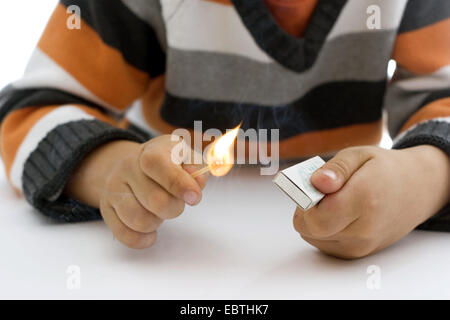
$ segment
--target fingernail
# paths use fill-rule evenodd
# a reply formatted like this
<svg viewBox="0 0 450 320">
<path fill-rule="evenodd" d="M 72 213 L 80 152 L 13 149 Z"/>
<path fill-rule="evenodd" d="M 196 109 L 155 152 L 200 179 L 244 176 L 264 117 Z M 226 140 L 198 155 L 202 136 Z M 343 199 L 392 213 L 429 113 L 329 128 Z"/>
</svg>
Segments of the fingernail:
<svg viewBox="0 0 450 320">
<path fill-rule="evenodd" d="M 335 172 L 331 170 L 325 169 L 321 169 L 320 168 L 319 173 L 327 176 L 332 180 L 337 180 L 337 176 Z"/>
<path fill-rule="evenodd" d="M 199 200 L 199 196 L 196 192 L 192 191 L 189 191 L 184 194 L 184 198 L 185 202 L 189 204 L 190 205 L 195 205 Z"/>
</svg>

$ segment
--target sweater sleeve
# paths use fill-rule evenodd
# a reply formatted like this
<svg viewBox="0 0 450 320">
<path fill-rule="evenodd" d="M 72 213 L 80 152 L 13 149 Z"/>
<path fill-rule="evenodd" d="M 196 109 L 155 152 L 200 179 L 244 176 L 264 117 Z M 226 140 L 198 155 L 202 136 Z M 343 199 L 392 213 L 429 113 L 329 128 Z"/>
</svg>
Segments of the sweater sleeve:
<svg viewBox="0 0 450 320">
<path fill-rule="evenodd" d="M 393 58 L 397 63 L 397 70 L 392 81 L 389 86 L 386 98 L 386 108 L 388 112 L 389 130 L 394 139 L 394 148 L 399 149 L 425 144 L 434 145 L 450 155 L 450 1 L 432 0 L 423 1 L 419 0 L 409 0 L 399 30 L 393 53 Z M 450 231 L 450 206 L 448 205 L 430 219 L 418 227 L 424 229 Z"/>
<path fill-rule="evenodd" d="M 145 93 L 152 79 L 164 73 L 165 65 L 164 43 L 162 35 L 163 28 L 158 1 L 102 0 L 97 1 L 83 0 L 62 0 L 58 4 L 30 60 L 23 77 L 5 88 L 0 94 L 0 149 L 8 180 L 14 189 L 21 193 L 31 205 L 46 215 L 57 220 L 73 222 L 100 218 L 98 210 L 62 194 L 65 184 L 76 165 L 93 149 L 109 141 L 121 139 L 143 142 L 146 138 L 127 129 L 122 118 L 130 105 Z M 150 21 L 143 19 L 140 8 L 145 6 L 145 15 L 155 17 Z"/>
</svg>

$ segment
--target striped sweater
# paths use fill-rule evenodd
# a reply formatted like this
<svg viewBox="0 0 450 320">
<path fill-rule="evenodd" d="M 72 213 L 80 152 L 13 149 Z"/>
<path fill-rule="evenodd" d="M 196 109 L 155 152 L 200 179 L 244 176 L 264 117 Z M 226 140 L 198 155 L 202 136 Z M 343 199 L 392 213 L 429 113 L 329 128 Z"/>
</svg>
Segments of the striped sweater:
<svg viewBox="0 0 450 320">
<path fill-rule="evenodd" d="M 82 221 L 100 217 L 98 210 L 66 196 L 62 191 L 74 167 L 94 148 L 111 140 L 124 139 L 141 142 L 157 134 L 169 133 L 180 127 L 192 129 L 194 120 L 203 120 L 203 128 L 229 129 L 242 121 L 244 129 L 280 129 L 280 158 L 292 158 L 332 153 L 349 146 L 378 144 L 381 136 L 383 111 L 387 111 L 389 130 L 395 141 L 394 148 L 404 148 L 422 144 L 436 145 L 450 155 L 450 1 L 434 0 L 319 0 L 301 37 L 294 37 L 279 26 L 263 0 L 60 0 L 33 54 L 23 77 L 5 88 L 0 94 L 1 154 L 9 181 L 36 208 L 48 216 L 64 221 Z M 437 230 L 450 230 L 450 211 L 448 206 L 420 227 Z M 380 9 L 381 28 L 368 28 L 368 7 L 374 5 Z M 80 8 L 81 29 L 67 28 L 73 4 Z M 398 69 L 392 81 L 388 81 L 386 69 L 391 58 L 397 61 Z"/>
</svg>

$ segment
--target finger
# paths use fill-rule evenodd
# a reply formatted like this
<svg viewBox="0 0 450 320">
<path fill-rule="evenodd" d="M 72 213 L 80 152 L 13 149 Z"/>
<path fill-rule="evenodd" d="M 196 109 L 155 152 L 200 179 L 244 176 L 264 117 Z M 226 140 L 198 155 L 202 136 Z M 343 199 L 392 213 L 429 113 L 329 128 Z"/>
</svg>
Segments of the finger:
<svg viewBox="0 0 450 320">
<path fill-rule="evenodd" d="M 321 226 L 317 226 L 310 221 L 306 221 L 308 213 L 303 211 L 298 208 L 294 214 L 293 223 L 295 229 L 302 237 L 306 237 L 319 240 L 339 240 L 339 232 L 329 231 Z M 345 230 L 345 226 L 344 228 L 341 230 Z"/>
<path fill-rule="evenodd" d="M 353 209 L 355 208 L 351 190 L 351 186 L 347 185 L 344 188 L 335 193 L 327 195 L 318 205 L 305 212 L 304 216 L 304 222 L 309 234 L 314 238 L 319 239 L 326 239 L 339 236 L 337 235 L 360 217 L 361 211 Z"/>
<path fill-rule="evenodd" d="M 145 209 L 154 214 L 161 219 L 171 219 L 179 216 L 184 210 L 185 206 L 185 202 L 175 197 L 162 188 L 161 186 L 152 180 L 140 171 L 129 179 L 128 184 L 136 198 Z"/>
<path fill-rule="evenodd" d="M 318 249 L 322 252 L 328 255 L 339 258 L 344 259 L 351 259 L 351 258 L 346 248 L 343 247 L 338 241 L 334 240 L 319 240 L 307 237 L 302 235 L 302 238 L 307 242 Z"/>
<path fill-rule="evenodd" d="M 139 202 L 128 185 L 121 183 L 117 190 L 109 195 L 109 200 L 111 205 L 114 209 L 119 218 L 126 226 L 135 231 L 142 233 L 149 233 L 157 230 L 163 221 L 160 217 L 158 217 L 143 207 Z"/>
<path fill-rule="evenodd" d="M 202 190 L 205 188 L 209 176 L 209 172 L 207 172 L 203 174 L 195 178 L 195 179 L 199 185 Z M 188 164 L 190 165 L 183 165 L 183 169 L 187 171 L 190 175 L 195 172 L 203 168 L 202 167 L 201 165 L 194 165 Z"/>
<path fill-rule="evenodd" d="M 131 248 L 137 249 L 141 249 L 146 248 L 151 246 L 155 243 L 157 235 L 156 230 L 155 232 L 147 233 L 146 234 L 137 232 L 124 225 L 117 215 L 114 209 L 106 200 L 102 200 L 101 203 L 100 208 L 102 216 L 106 224 L 116 238 L 122 243 Z"/>
<path fill-rule="evenodd" d="M 385 211 L 382 196 L 378 190 L 382 190 L 383 186 L 381 181 L 373 180 L 370 184 L 366 183 L 374 176 L 376 176 L 378 168 L 375 162 L 366 162 L 362 168 L 355 173 L 343 189 L 333 195 L 342 194 L 343 202 L 350 208 L 354 208 L 356 219 L 333 237 L 339 240 L 344 241 L 350 241 L 362 243 L 372 246 L 376 243 L 379 236 L 383 231 L 380 227 L 379 220 L 381 215 Z"/>
<path fill-rule="evenodd" d="M 154 143 L 144 150 L 140 158 L 140 168 L 146 175 L 160 185 L 171 194 L 191 205 L 195 205 L 199 203 L 201 199 L 201 188 L 195 179 L 179 165 L 171 161 L 171 143 Z"/>
<path fill-rule="evenodd" d="M 296 231 L 302 236 L 306 236 L 310 238 L 313 238 L 313 236 L 310 232 L 307 226 L 304 218 L 305 212 L 306 211 L 304 211 L 298 207 L 297 206 L 293 219 L 293 224 Z"/>
<path fill-rule="evenodd" d="M 186 142 L 186 140 L 183 140 L 185 150 L 189 150 L 183 160 L 182 165 L 183 169 L 187 171 L 190 175 L 197 171 L 201 169 L 207 164 L 203 162 L 203 157 L 202 153 L 197 150 L 192 149 Z M 201 188 L 203 190 L 206 185 L 207 180 L 209 175 L 209 171 L 203 174 L 195 178 L 195 179 Z"/>
<path fill-rule="evenodd" d="M 320 191 L 327 194 L 335 192 L 342 188 L 354 173 L 366 162 L 373 158 L 375 147 L 355 147 L 342 150 L 334 157 L 326 163 L 311 176 L 311 183 Z"/>
<path fill-rule="evenodd" d="M 378 248 L 372 248 L 364 244 L 353 241 L 322 240 L 315 239 L 304 236 L 301 236 L 304 240 L 324 253 L 331 256 L 343 259 L 356 259 L 361 258 L 375 252 L 379 250 Z"/>
</svg>

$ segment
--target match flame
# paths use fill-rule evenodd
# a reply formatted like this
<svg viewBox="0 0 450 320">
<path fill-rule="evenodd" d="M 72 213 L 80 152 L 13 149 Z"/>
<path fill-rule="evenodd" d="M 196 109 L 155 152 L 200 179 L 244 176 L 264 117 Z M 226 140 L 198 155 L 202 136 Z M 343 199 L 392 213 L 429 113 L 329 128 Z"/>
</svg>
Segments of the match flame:
<svg viewBox="0 0 450 320">
<path fill-rule="evenodd" d="M 227 174 L 231 169 L 234 163 L 234 159 L 232 150 L 234 142 L 236 139 L 241 125 L 240 123 L 237 127 L 231 130 L 226 133 L 221 137 L 215 141 L 207 151 L 207 160 L 208 166 L 212 175 L 217 176 L 223 176 Z"/>
</svg>

